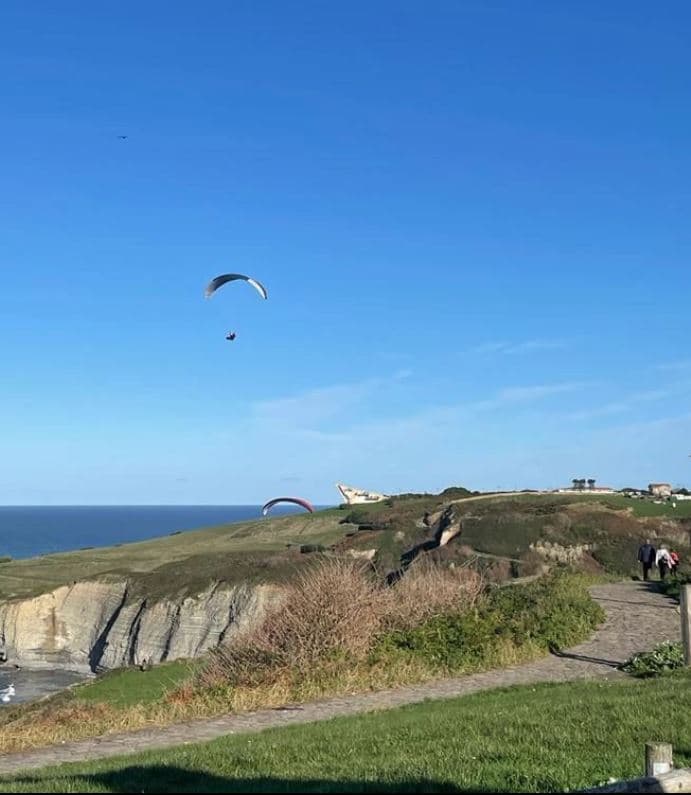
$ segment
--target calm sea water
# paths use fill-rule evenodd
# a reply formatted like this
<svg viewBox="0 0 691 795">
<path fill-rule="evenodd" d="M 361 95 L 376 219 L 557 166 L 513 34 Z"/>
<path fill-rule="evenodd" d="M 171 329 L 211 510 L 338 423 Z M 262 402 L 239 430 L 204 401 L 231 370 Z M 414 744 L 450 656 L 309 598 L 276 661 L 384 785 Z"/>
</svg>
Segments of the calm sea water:
<svg viewBox="0 0 691 795">
<path fill-rule="evenodd" d="M 261 518 L 261 505 L 203 506 L 0 506 L 0 556 L 22 558 L 89 547 L 108 546 L 163 536 L 176 531 L 245 520 Z M 272 516 L 297 512 L 302 509 L 288 506 L 277 506 L 270 511 Z"/>
<path fill-rule="evenodd" d="M 87 675 L 70 671 L 49 669 L 43 670 L 28 670 L 24 668 L 17 670 L 10 664 L 5 664 L 0 670 L 0 688 L 4 689 L 11 683 L 15 688 L 15 695 L 8 704 L 0 702 L 0 710 L 4 707 L 19 703 L 36 699 L 63 690 L 73 684 L 88 679 Z M 0 711 L 0 721 L 2 716 Z"/>
<path fill-rule="evenodd" d="M 261 506 L 253 505 L 207 506 L 66 506 L 48 507 L 26 506 L 0 506 L 0 556 L 22 558 L 89 547 L 104 546 L 144 540 L 181 530 L 261 518 Z M 62 689 L 74 682 L 84 679 L 83 675 L 67 671 L 16 669 L 10 663 L 0 666 L 0 689 L 13 682 L 16 694 L 11 703 L 31 700 Z M 272 516 L 300 512 L 301 509 L 290 506 L 277 506 L 270 511 Z"/>
</svg>

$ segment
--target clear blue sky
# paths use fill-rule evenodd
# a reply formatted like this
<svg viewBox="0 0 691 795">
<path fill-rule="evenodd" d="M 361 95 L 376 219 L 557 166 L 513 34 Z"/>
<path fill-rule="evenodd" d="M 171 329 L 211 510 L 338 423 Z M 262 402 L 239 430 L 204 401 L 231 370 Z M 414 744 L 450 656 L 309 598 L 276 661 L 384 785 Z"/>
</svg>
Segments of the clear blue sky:
<svg viewBox="0 0 691 795">
<path fill-rule="evenodd" d="M 691 482 L 690 213 L 691 157 L 691 6 L 685 2 L 363 2 L 9 2 L 2 7 L 0 61 L 0 271 L 0 503 L 253 503 L 287 491 L 321 502 L 338 501 L 334 480 L 384 491 L 437 490 L 454 483 L 481 489 L 555 486 L 586 476 L 611 485 Z M 247 284 L 230 285 L 205 302 L 202 289 L 212 276 L 229 270 L 251 273 L 268 286 L 266 303 Z"/>
</svg>

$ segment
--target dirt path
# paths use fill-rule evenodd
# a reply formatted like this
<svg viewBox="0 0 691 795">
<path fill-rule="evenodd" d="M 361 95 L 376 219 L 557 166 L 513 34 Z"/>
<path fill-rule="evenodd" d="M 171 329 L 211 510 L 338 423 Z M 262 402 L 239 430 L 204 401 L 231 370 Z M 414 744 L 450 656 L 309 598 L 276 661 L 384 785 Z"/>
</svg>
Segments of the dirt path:
<svg viewBox="0 0 691 795">
<path fill-rule="evenodd" d="M 391 690 L 332 698 L 306 704 L 299 708 L 271 709 L 204 720 L 81 741 L 0 757 L 0 774 L 65 762 L 80 761 L 204 741 L 228 734 L 260 731 L 266 728 L 325 719 L 419 702 L 428 699 L 453 697 L 493 688 L 541 682 L 560 682 L 589 677 L 613 677 L 624 676 L 613 667 L 624 661 L 634 652 L 645 650 L 664 640 L 679 640 L 680 622 L 677 605 L 657 592 L 655 586 L 636 581 L 592 587 L 591 592 L 607 613 L 606 621 L 592 639 L 557 656 L 553 655 L 530 664 Z"/>
</svg>

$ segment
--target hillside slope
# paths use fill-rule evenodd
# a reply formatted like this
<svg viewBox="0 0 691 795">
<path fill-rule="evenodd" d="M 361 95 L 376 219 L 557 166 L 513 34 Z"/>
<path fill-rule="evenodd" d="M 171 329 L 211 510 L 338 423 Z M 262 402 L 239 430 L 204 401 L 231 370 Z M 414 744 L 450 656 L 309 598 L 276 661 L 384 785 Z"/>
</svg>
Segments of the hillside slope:
<svg viewBox="0 0 691 795">
<path fill-rule="evenodd" d="M 267 602 L 280 597 L 280 586 L 319 553 L 361 557 L 372 562 L 380 576 L 398 577 L 420 556 L 442 565 L 471 565 L 484 571 L 490 581 L 541 573 L 553 565 L 568 564 L 577 569 L 626 575 L 636 572 L 636 548 L 646 536 L 677 548 L 686 567 L 691 553 L 691 517 L 664 504 L 640 503 L 614 496 L 534 494 L 472 495 L 464 489 L 449 489 L 437 495 L 400 495 L 379 503 L 189 531 L 139 543 L 59 554 L 0 564 L 0 643 L 10 660 L 29 666 L 55 666 L 95 670 L 142 662 L 155 662 L 199 655 L 260 617 Z"/>
</svg>

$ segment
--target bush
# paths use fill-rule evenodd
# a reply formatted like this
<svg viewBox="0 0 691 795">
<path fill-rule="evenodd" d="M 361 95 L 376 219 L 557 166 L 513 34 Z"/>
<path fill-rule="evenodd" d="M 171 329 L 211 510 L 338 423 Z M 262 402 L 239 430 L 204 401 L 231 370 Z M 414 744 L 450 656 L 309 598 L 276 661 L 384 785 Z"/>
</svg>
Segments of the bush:
<svg viewBox="0 0 691 795">
<path fill-rule="evenodd" d="M 631 575 L 640 571 L 640 565 L 637 561 L 638 548 L 641 544 L 638 538 L 609 536 L 598 540 L 592 552 L 593 557 L 609 572 Z"/>
<path fill-rule="evenodd" d="M 691 582 L 691 573 L 687 570 L 681 571 L 658 584 L 661 590 L 665 595 L 680 601 L 681 587 L 684 584 Z"/>
<path fill-rule="evenodd" d="M 528 551 L 521 555 L 515 576 L 527 576 L 536 575 L 544 572 L 546 568 L 546 563 L 544 558 L 540 553 L 533 549 Z"/>
<path fill-rule="evenodd" d="M 652 651 L 640 653 L 633 656 L 622 665 L 620 669 L 637 677 L 652 677 L 680 668 L 684 666 L 684 656 L 682 644 L 675 642 L 663 642 L 655 647 Z"/>
<path fill-rule="evenodd" d="M 226 682 L 233 684 L 249 684 L 269 678 L 276 671 L 289 671 L 298 675 L 307 673 L 320 662 L 339 656 L 354 660 L 362 659 L 368 652 L 381 625 L 380 588 L 364 565 L 355 561 L 331 560 L 314 565 L 299 575 L 294 583 L 287 587 L 284 599 L 268 612 L 262 624 L 234 638 L 231 643 L 212 652 L 209 665 L 201 675 L 206 684 Z"/>
<path fill-rule="evenodd" d="M 426 561 L 414 564 L 398 582 L 388 587 L 375 579 L 371 569 L 359 562 L 335 559 L 313 564 L 285 589 L 283 599 L 269 608 L 263 621 L 212 652 L 197 680 L 197 689 L 228 688 L 236 694 L 258 693 L 283 692 L 282 698 L 312 696 L 340 690 L 423 680 L 432 676 L 511 665 L 546 653 L 551 645 L 570 645 L 585 639 L 603 617 L 602 609 L 591 600 L 582 579 L 565 573 L 550 576 L 524 586 L 493 587 L 483 594 L 480 574 L 466 567 L 450 568 L 435 566 Z"/>
<path fill-rule="evenodd" d="M 584 585 L 578 578 L 559 573 L 527 585 L 496 588 L 480 601 L 476 609 L 464 614 L 448 614 L 431 619 L 415 629 L 392 632 L 381 641 L 377 654 L 392 652 L 416 657 L 421 656 L 447 672 L 469 671 L 489 666 L 506 656 L 521 657 L 520 648 L 525 647 L 526 656 L 548 651 L 551 646 L 567 646 L 582 640 L 604 619 L 604 612 L 590 597 Z"/>
<path fill-rule="evenodd" d="M 456 500 L 471 496 L 479 492 L 472 492 L 464 487 L 449 487 L 440 492 L 439 496 L 445 500 Z"/>
<path fill-rule="evenodd" d="M 457 613 L 464 612 L 475 604 L 483 589 L 482 578 L 478 572 L 467 567 L 452 568 L 436 566 L 423 559 L 411 566 L 403 577 L 382 595 L 382 623 L 386 629 L 410 629 L 432 618 L 451 612 Z"/>
<path fill-rule="evenodd" d="M 364 661 L 380 637 L 388 631 L 409 629 L 449 611 L 460 614 L 472 607 L 482 590 L 481 577 L 469 568 L 444 568 L 423 562 L 414 565 L 395 585 L 388 587 L 375 579 L 369 566 L 358 561 L 321 560 L 302 573 L 285 591 L 283 600 L 270 609 L 261 625 L 233 638 L 229 643 L 211 652 L 209 662 L 201 674 L 201 683 L 205 688 L 225 683 L 250 686 L 273 681 L 281 672 L 296 680 L 318 674 L 319 666 L 350 665 Z"/>
</svg>

